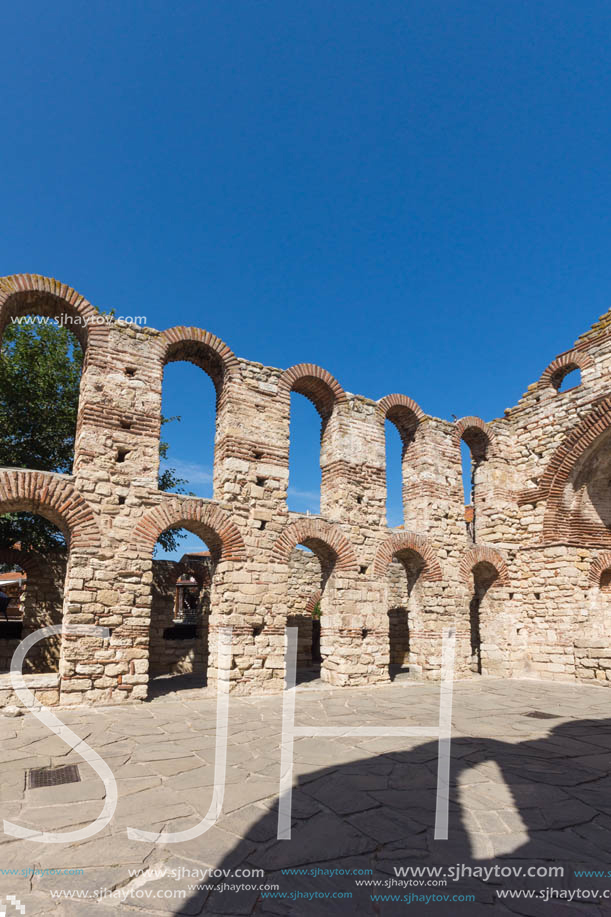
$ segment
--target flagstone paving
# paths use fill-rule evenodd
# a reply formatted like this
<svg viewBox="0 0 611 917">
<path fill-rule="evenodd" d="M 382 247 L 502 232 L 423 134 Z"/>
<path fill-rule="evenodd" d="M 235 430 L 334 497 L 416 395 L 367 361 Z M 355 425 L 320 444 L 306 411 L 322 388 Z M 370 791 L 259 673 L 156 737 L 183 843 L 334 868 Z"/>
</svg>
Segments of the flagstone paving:
<svg viewBox="0 0 611 917">
<path fill-rule="evenodd" d="M 499 899 L 499 890 L 611 890 L 611 879 L 576 878 L 573 869 L 611 870 L 611 693 L 602 687 L 483 678 L 454 685 L 452 764 L 448 840 L 434 840 L 437 762 L 437 741 L 423 738 L 305 737 L 295 739 L 291 841 L 277 839 L 282 703 L 281 697 L 230 698 L 226 780 L 222 812 L 216 824 L 200 836 L 177 843 L 131 840 L 126 833 L 129 827 L 156 833 L 189 830 L 209 812 L 214 786 L 216 699 L 207 688 L 169 692 L 139 706 L 57 710 L 58 717 L 107 761 L 117 781 L 118 803 L 112 822 L 93 837 L 74 843 L 38 843 L 0 834 L 0 896 L 15 895 L 26 908 L 25 916 L 52 914 L 62 917 L 102 914 L 172 915 L 176 914 L 295 915 L 493 914 L 548 915 L 611 915 L 611 899 Z M 3 818 L 32 829 L 62 833 L 91 823 L 101 811 L 106 791 L 101 780 L 81 757 L 31 715 L 0 719 L 2 770 L 0 801 Z M 297 690 L 296 723 L 323 726 L 435 726 L 439 717 L 437 686 L 399 680 L 383 688 L 329 689 L 309 684 Z M 443 886 L 357 886 L 355 875 L 285 875 L 283 868 L 369 870 L 366 880 L 396 883 L 395 866 L 473 867 L 564 866 L 565 877 L 460 878 Z M 81 782 L 39 789 L 24 788 L 29 768 L 77 762 Z M 474 894 L 475 902 L 372 901 L 371 894 Z M 179 872 L 213 867 L 228 870 L 260 868 L 264 877 L 202 880 Z M 270 884 L 291 897 L 264 897 Z M 82 870 L 79 874 L 40 874 L 44 870 Z M 57 898 L 51 895 L 61 891 L 90 897 Z M 351 899 L 329 897 L 340 892 L 353 894 Z M 242 887 L 223 891 L 222 882 Z M 307 900 L 314 893 L 330 896 Z"/>
</svg>

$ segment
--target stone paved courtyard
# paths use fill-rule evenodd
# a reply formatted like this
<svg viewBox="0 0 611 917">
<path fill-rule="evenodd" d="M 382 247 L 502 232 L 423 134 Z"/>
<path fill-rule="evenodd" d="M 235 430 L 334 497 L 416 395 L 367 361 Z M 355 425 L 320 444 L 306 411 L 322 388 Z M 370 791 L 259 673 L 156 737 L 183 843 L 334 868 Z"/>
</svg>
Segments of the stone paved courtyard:
<svg viewBox="0 0 611 917">
<path fill-rule="evenodd" d="M 514 914 L 537 915 L 610 914 L 611 902 L 494 901 L 499 889 L 594 888 L 596 880 L 575 878 L 571 870 L 611 867 L 611 695 L 602 687 L 482 678 L 455 683 L 449 840 L 433 841 L 437 748 L 436 740 L 395 738 L 296 739 L 292 840 L 276 840 L 282 698 L 230 698 L 227 784 L 222 814 L 216 826 L 194 840 L 163 845 L 128 840 L 127 826 L 154 831 L 190 828 L 209 810 L 214 779 L 216 697 L 206 688 L 171 692 L 171 681 L 146 705 L 58 711 L 61 719 L 108 761 L 118 782 L 119 800 L 113 821 L 97 837 L 74 844 L 39 844 L 2 835 L 0 869 L 83 869 L 82 875 L 0 875 L 0 895 L 15 894 L 26 907 L 26 917 L 46 913 L 75 917 L 92 913 L 181 914 L 448 914 Z M 91 822 L 102 810 L 103 782 L 79 756 L 30 715 L 0 719 L 3 818 L 39 830 L 66 831 Z M 438 688 L 404 680 L 382 688 L 333 689 L 307 685 L 297 691 L 296 723 L 320 725 L 434 725 L 438 717 Z M 395 865 L 546 866 L 565 864 L 565 878 L 461 879 L 442 888 L 356 887 L 354 875 L 283 875 L 286 868 L 372 869 L 369 879 L 393 880 Z M 198 879 L 177 877 L 179 868 L 264 868 L 265 878 L 223 880 L 246 886 L 239 891 L 195 890 Z M 70 762 L 79 763 L 81 782 L 48 788 L 23 789 L 27 769 Z M 413 903 L 370 900 L 376 892 L 474 894 L 476 903 Z M 264 899 L 261 887 L 272 884 L 282 893 L 352 892 L 352 899 Z M 50 892 L 107 890 L 104 902 L 53 899 Z M 184 898 L 152 897 L 165 891 L 187 890 Z M 129 874 L 140 867 L 152 871 L 137 879 Z M 107 893 L 121 888 L 124 902 Z"/>
</svg>

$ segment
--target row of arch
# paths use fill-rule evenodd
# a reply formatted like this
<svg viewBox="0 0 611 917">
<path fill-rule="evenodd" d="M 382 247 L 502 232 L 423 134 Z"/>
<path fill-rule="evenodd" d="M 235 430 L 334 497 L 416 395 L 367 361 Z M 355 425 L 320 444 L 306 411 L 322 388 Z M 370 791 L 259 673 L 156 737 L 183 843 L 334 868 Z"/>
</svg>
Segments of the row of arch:
<svg viewBox="0 0 611 917">
<path fill-rule="evenodd" d="M 100 546 L 100 534 L 91 509 L 69 480 L 59 475 L 39 471 L 0 470 L 0 512 L 32 512 L 43 516 L 58 526 L 72 547 L 96 548 Z M 145 513 L 134 528 L 132 544 L 151 552 L 160 533 L 170 528 L 191 528 L 196 532 L 203 532 L 212 555 L 217 560 L 240 561 L 246 558 L 245 546 L 239 529 L 223 510 L 213 504 L 187 498 L 172 497 Z M 321 544 L 331 555 L 336 571 L 358 572 L 359 568 L 355 551 L 347 537 L 333 524 L 320 519 L 305 517 L 289 524 L 276 541 L 271 552 L 271 562 L 285 563 L 294 547 L 299 544 L 319 548 Z M 424 536 L 401 532 L 388 536 L 377 550 L 373 566 L 373 576 L 382 577 L 395 555 L 402 550 L 412 550 L 421 557 L 423 565 L 422 580 L 442 580 L 442 570 L 434 551 Z M 476 545 L 462 558 L 460 569 L 465 580 L 473 566 L 480 561 L 491 562 L 496 568 L 501 582 L 508 582 L 507 570 L 502 556 L 491 547 Z"/>
<path fill-rule="evenodd" d="M 92 509 L 65 476 L 43 472 L 5 469 L 0 471 L 0 509 L 2 513 L 26 511 L 42 515 L 58 527 L 72 546 L 100 547 L 100 535 Z M 134 528 L 133 544 L 151 551 L 160 533 L 169 528 L 185 527 L 203 530 L 212 555 L 217 559 L 236 561 L 244 560 L 246 556 L 244 543 L 240 531 L 223 510 L 213 504 L 187 498 L 173 497 L 146 512 Z M 321 519 L 304 518 L 289 524 L 272 547 L 271 560 L 282 564 L 296 545 L 323 545 L 332 554 L 337 571 L 355 572 L 359 570 L 356 554 L 349 540 L 336 526 Z M 373 565 L 373 575 L 382 578 L 396 553 L 410 549 L 422 558 L 422 581 L 438 581 L 442 579 L 442 569 L 434 551 L 425 537 L 411 533 L 399 532 L 388 536 L 378 548 Z M 485 561 L 496 568 L 499 584 L 509 584 L 509 575 L 505 561 L 499 552 L 489 546 L 473 545 L 462 557 L 459 569 L 461 580 L 466 581 L 475 565 Z M 611 550 L 598 556 L 591 563 L 589 574 L 590 586 L 599 585 L 602 576 L 611 566 Z M 16 553 L 10 549 L 1 549 L 0 560 L 4 563 L 16 562 Z"/>
<path fill-rule="evenodd" d="M 27 511 L 42 515 L 58 527 L 72 546 L 99 547 L 100 533 L 93 513 L 89 505 L 66 476 L 45 472 L 3 468 L 0 472 L 0 505 L 3 512 Z M 145 513 L 135 526 L 134 543 L 151 551 L 160 532 L 172 527 L 197 527 L 205 530 L 210 549 L 218 557 L 230 560 L 240 560 L 245 558 L 244 545 L 240 531 L 223 510 L 215 505 L 190 498 L 171 497 Z M 282 563 L 296 544 L 317 541 L 325 544 L 335 555 L 338 570 L 358 570 L 356 554 L 348 539 L 332 524 L 316 518 L 304 518 L 290 524 L 277 540 L 271 552 L 271 559 Z M 427 579 L 441 579 L 440 565 L 426 538 L 418 535 L 400 532 L 387 537 L 378 549 L 373 568 L 374 576 L 381 576 L 397 551 L 408 548 L 421 555 L 424 565 L 423 575 Z M 507 570 L 501 555 L 488 546 L 474 545 L 461 562 L 461 576 L 465 578 L 474 563 L 485 559 L 496 566 L 501 582 L 507 580 Z M 611 553 L 601 556 L 593 562 L 590 574 L 590 583 L 599 582 L 601 571 L 611 565 Z M 583 435 L 580 439 L 576 431 L 570 438 L 581 453 L 596 437 Z M 611 398 L 608 405 L 607 426 L 611 423 Z M 598 422 L 586 428 L 598 435 Z"/>
<path fill-rule="evenodd" d="M 84 352 L 83 370 L 92 364 L 102 367 L 111 359 L 106 341 L 110 325 L 87 300 L 70 287 L 55 280 L 37 275 L 16 275 L 0 279 L 0 335 L 10 320 L 33 313 L 49 317 L 62 317 L 62 322 L 74 333 Z M 239 377 L 240 368 L 238 359 L 226 343 L 216 336 L 200 328 L 177 326 L 164 331 L 151 341 L 151 351 L 161 367 L 173 362 L 188 362 L 202 369 L 209 377 L 214 385 L 218 410 L 231 383 Z M 285 370 L 279 378 L 277 389 L 280 398 L 288 399 L 292 391 L 303 395 L 313 404 L 321 419 L 321 439 L 336 407 L 348 402 L 347 396 L 341 385 L 329 372 L 311 363 L 302 363 Z M 391 394 L 378 401 L 378 416 L 382 424 L 386 419 L 396 427 L 402 442 L 404 460 L 426 415 L 411 398 L 400 394 Z M 459 447 L 461 439 L 468 443 L 475 463 L 488 452 L 493 439 L 491 432 L 480 418 L 468 417 L 458 422 L 456 428 L 456 442 Z M 79 407 L 79 421 L 96 420 L 96 410 L 90 405 L 84 404 Z M 124 425 L 123 418 L 111 411 L 106 419 L 110 424 Z M 133 428 L 151 427 L 151 419 L 135 418 Z M 137 373 L 137 368 L 126 367 L 126 371 Z"/>
<path fill-rule="evenodd" d="M 94 306 L 72 288 L 53 279 L 37 275 L 24 274 L 0 278 L 0 336 L 11 320 L 31 313 L 49 317 L 67 316 L 66 325 L 76 336 L 87 358 L 89 348 L 99 350 L 105 341 L 110 325 Z M 239 361 L 229 346 L 214 334 L 196 327 L 176 326 L 162 332 L 152 344 L 162 364 L 185 360 L 198 366 L 210 376 L 219 400 L 226 383 L 239 374 Z M 323 422 L 328 420 L 336 406 L 347 402 L 347 396 L 341 385 L 329 372 L 314 364 L 302 362 L 283 371 L 278 383 L 278 391 L 286 396 L 292 391 L 302 394 L 314 404 Z M 415 426 L 427 416 L 413 399 L 401 394 L 391 394 L 378 400 L 378 409 L 381 417 L 395 423 L 401 435 L 412 435 Z M 472 427 L 484 430 L 488 441 L 492 439 L 489 429 L 479 418 L 466 417 L 456 423 L 459 440 Z"/>
<path fill-rule="evenodd" d="M 104 343 L 110 326 L 90 303 L 72 288 L 53 279 L 35 275 L 14 275 L 0 279 L 0 335 L 11 319 L 34 313 L 50 317 L 67 316 L 67 326 L 77 337 L 87 360 L 90 345 L 99 351 Z M 226 384 L 239 373 L 239 361 L 227 344 L 212 333 L 196 327 L 175 326 L 162 332 L 152 344 L 162 365 L 177 361 L 188 361 L 204 370 L 213 382 L 219 404 Z M 278 393 L 287 396 L 294 390 L 309 399 L 318 411 L 324 426 L 337 405 L 348 402 L 346 393 L 338 381 L 327 371 L 311 363 L 302 363 L 285 370 L 278 381 Z M 378 400 L 378 412 L 382 420 L 387 419 L 395 425 L 404 441 L 412 439 L 419 424 L 427 416 L 413 399 L 395 392 Z M 479 417 L 466 417 L 456 422 L 456 439 L 476 444 L 476 449 L 488 449 L 493 440 L 490 429 Z"/>
<path fill-rule="evenodd" d="M 77 291 L 53 279 L 24 273 L 0 279 L 0 334 L 11 319 L 34 312 L 51 317 L 62 315 L 75 322 L 69 326 L 85 350 L 85 366 L 92 358 L 96 363 L 112 358 L 103 345 L 110 327 L 104 317 Z M 566 436 L 551 458 L 537 488 L 522 491 L 517 502 L 522 504 L 547 499 L 543 530 L 543 542 L 566 540 L 570 535 L 571 521 L 563 503 L 564 488 L 577 459 L 599 435 L 611 426 L 611 397 L 600 401 L 580 423 Z M 217 404 L 221 402 L 226 383 L 239 374 L 239 361 L 229 347 L 215 335 L 198 328 L 174 327 L 163 332 L 150 343 L 162 364 L 182 360 L 198 364 L 210 377 L 217 392 Z M 302 394 L 312 402 L 320 415 L 324 429 L 336 406 L 347 401 L 347 396 L 340 384 L 331 374 L 313 364 L 303 363 L 285 370 L 279 378 L 278 392 L 288 398 L 292 391 Z M 392 394 L 378 400 L 379 419 L 392 422 L 399 432 L 406 451 L 416 439 L 420 426 L 427 416 L 413 400 L 404 395 Z M 474 464 L 497 454 L 497 445 L 492 429 L 478 417 L 465 417 L 455 423 L 454 438 L 458 447 L 462 440 L 469 446 Z M 594 365 L 592 358 L 585 350 L 577 348 L 559 356 L 545 369 L 538 383 L 558 388 L 566 374 L 576 368 L 588 372 Z"/>
<path fill-rule="evenodd" d="M 90 344 L 94 350 L 104 343 L 109 327 L 96 308 L 77 291 L 53 278 L 29 274 L 18 274 L 0 278 L 0 335 L 11 319 L 32 313 L 53 317 L 64 314 L 71 322 L 70 326 L 86 354 Z M 189 359 L 201 366 L 210 374 L 218 393 L 224 381 L 238 370 L 238 359 L 228 346 L 214 335 L 201 329 L 178 326 L 164 331 L 156 343 L 164 362 Z M 300 364 L 285 371 L 281 384 L 285 389 L 298 391 L 310 398 L 322 415 L 327 414 L 334 404 L 346 400 L 346 395 L 340 384 L 327 372 L 312 364 Z M 545 368 L 537 385 L 559 388 L 565 376 L 574 369 L 587 370 L 595 366 L 592 357 L 584 350 L 574 349 L 559 356 Z M 403 396 L 390 395 L 378 402 L 386 415 L 396 404 L 395 399 Z M 418 406 L 407 398 L 400 406 L 408 407 L 419 420 L 424 416 Z"/>
</svg>

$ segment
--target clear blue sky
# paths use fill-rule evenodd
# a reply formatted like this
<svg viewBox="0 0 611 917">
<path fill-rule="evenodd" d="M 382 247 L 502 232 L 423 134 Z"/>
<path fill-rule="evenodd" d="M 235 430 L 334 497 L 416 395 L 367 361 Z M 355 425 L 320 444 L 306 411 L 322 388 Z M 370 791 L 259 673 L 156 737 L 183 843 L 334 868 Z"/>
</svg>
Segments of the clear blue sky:
<svg viewBox="0 0 611 917">
<path fill-rule="evenodd" d="M 611 289 L 610 4 L 553 0 L 318 2 L 67 2 L 4 4 L 1 69 L 3 119 L 1 162 L 3 234 L 1 273 L 38 272 L 69 282 L 98 306 L 122 314 L 144 313 L 158 329 L 179 323 L 203 326 L 224 338 L 238 355 L 277 366 L 312 360 L 332 372 L 347 390 L 378 398 L 395 390 L 412 396 L 426 412 L 445 417 L 474 413 L 490 420 L 516 401 L 556 353 L 563 350 L 609 306 Z M 163 410 L 184 415 L 170 436 L 174 460 L 191 468 L 192 488 L 205 494 L 210 461 L 212 386 L 192 368 L 169 368 Z M 317 426 L 306 405 L 299 407 L 295 434 L 300 468 L 292 480 L 293 491 L 316 493 L 316 475 L 308 425 Z M 293 506 L 305 510 L 313 498 L 293 494 Z"/>
</svg>

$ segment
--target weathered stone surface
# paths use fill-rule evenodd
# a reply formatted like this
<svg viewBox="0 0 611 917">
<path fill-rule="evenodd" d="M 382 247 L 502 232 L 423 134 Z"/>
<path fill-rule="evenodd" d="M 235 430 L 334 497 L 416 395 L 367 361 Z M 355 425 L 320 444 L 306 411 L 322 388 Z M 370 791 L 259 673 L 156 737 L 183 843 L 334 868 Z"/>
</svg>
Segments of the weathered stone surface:
<svg viewBox="0 0 611 917">
<path fill-rule="evenodd" d="M 96 624 L 109 628 L 108 636 L 58 635 L 32 649 L 27 665 L 32 672 L 58 672 L 56 684 L 34 684 L 33 691 L 45 705 L 95 705 L 145 699 L 151 679 L 155 690 L 171 690 L 160 676 L 196 676 L 213 687 L 217 680 L 220 630 L 232 627 L 230 690 L 235 694 L 279 693 L 285 676 L 285 625 L 298 628 L 298 667 L 334 686 L 384 685 L 393 677 L 439 678 L 442 630 L 456 626 L 456 674 L 462 677 L 528 677 L 611 686 L 611 323 L 608 313 L 544 370 L 516 405 L 488 424 L 472 415 L 452 423 L 426 414 L 408 395 L 390 394 L 377 401 L 347 392 L 326 370 L 307 362 L 283 370 L 236 357 L 227 344 L 207 331 L 179 326 L 162 331 L 105 319 L 74 291 L 49 278 L 27 275 L 1 279 L 0 326 L 24 311 L 87 317 L 77 332 L 86 353 L 81 387 L 73 475 L 10 468 L 0 470 L 0 510 L 42 512 L 69 534 L 70 553 L 44 558 L 12 548 L 1 560 L 26 571 L 27 585 L 16 598 L 24 636 L 47 624 Z M 192 361 L 210 376 L 218 394 L 212 501 L 157 490 L 163 366 L 175 360 Z M 307 396 L 321 416 L 321 513 L 315 517 L 287 511 L 291 392 Z M 384 421 L 394 423 L 403 441 L 403 525 L 390 530 L 385 516 L 386 478 Z M 157 536 L 171 526 L 184 526 L 205 539 L 210 556 L 175 564 L 151 559 Z M 198 630 L 184 641 L 176 635 L 175 584 L 187 565 L 196 567 Z M 465 511 L 461 480 L 461 439 L 472 451 L 472 505 Z M 1 683 L 0 707 L 20 706 L 10 684 Z M 0 647 L 0 669 L 7 671 L 17 637 Z M 569 370 L 580 370 L 580 384 L 563 392 L 559 388 Z M 313 637 L 320 610 L 320 664 Z"/>
</svg>

